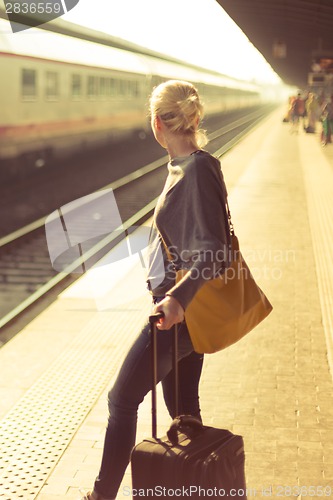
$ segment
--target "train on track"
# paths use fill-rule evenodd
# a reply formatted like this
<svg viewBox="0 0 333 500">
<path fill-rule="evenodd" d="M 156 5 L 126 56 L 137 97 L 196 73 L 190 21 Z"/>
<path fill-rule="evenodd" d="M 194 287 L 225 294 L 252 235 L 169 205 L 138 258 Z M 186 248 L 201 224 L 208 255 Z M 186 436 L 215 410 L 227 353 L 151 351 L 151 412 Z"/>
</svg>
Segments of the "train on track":
<svg viewBox="0 0 333 500">
<path fill-rule="evenodd" d="M 202 94 L 205 105 L 206 115 L 257 105 L 261 100 L 260 87 L 182 62 L 123 41 L 83 28 L 58 20 L 37 28 L 33 28 L 13 34 L 3 11 L 0 15 L 0 65 L 1 69 L 0 94 L 0 180 L 15 174 L 22 169 L 27 172 L 76 151 L 102 144 L 134 131 L 147 131 L 149 124 L 147 105 L 152 88 L 164 80 L 173 79 L 183 79 L 193 82 Z"/>
</svg>

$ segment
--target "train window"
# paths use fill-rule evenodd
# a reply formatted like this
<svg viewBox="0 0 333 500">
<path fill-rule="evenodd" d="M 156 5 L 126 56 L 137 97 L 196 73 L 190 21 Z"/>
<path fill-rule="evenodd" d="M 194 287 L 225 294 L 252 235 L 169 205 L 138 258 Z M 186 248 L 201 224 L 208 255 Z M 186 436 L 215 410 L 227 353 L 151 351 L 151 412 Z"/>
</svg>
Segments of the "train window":
<svg viewBox="0 0 333 500">
<path fill-rule="evenodd" d="M 99 95 L 103 97 L 105 97 L 108 93 L 108 79 L 104 77 L 101 77 L 99 80 Z"/>
<path fill-rule="evenodd" d="M 131 84 L 131 94 L 134 98 L 135 97 L 138 95 L 138 85 L 136 81 L 132 81 Z"/>
<path fill-rule="evenodd" d="M 53 100 L 58 98 L 59 96 L 59 77 L 58 73 L 54 72 L 48 72 L 50 71 L 46 72 L 46 85 L 45 90 L 46 98 L 49 100 Z"/>
<path fill-rule="evenodd" d="M 82 80 L 81 75 L 75 74 L 73 74 L 72 77 L 72 84 L 71 93 L 73 98 L 77 98 L 82 96 Z"/>
<path fill-rule="evenodd" d="M 109 79 L 108 95 L 112 96 L 116 95 L 116 80 L 112 78 Z"/>
<path fill-rule="evenodd" d="M 128 91 L 130 96 L 132 97 L 136 97 L 138 94 L 138 83 L 135 81 L 128 81 Z"/>
<path fill-rule="evenodd" d="M 138 81 L 136 81 L 135 84 L 135 96 L 138 97 L 140 96 L 141 90 L 140 82 Z"/>
<path fill-rule="evenodd" d="M 124 95 L 126 94 L 127 82 L 124 80 L 119 80 L 119 91 L 120 95 Z"/>
<path fill-rule="evenodd" d="M 121 80 L 120 80 L 113 78 L 107 78 L 105 83 L 106 87 L 105 95 L 109 97 L 113 97 L 119 95 L 119 93 L 123 91 L 123 88 Z"/>
<path fill-rule="evenodd" d="M 108 97 L 111 95 L 111 79 L 109 78 L 105 78 L 105 96 Z"/>
<path fill-rule="evenodd" d="M 115 97 L 116 96 L 119 94 L 119 81 L 117 79 L 113 78 L 110 82 L 111 88 L 111 96 Z"/>
<path fill-rule="evenodd" d="M 88 97 L 93 98 L 97 96 L 98 94 L 98 77 L 88 76 L 87 85 L 87 93 Z"/>
<path fill-rule="evenodd" d="M 133 82 L 131 80 L 127 80 L 126 83 L 126 92 L 130 97 L 133 93 Z"/>
<path fill-rule="evenodd" d="M 23 67 L 21 75 L 22 93 L 22 97 L 25 99 L 33 99 L 37 97 L 37 74 L 36 70 L 28 69 L 24 69 Z"/>
</svg>

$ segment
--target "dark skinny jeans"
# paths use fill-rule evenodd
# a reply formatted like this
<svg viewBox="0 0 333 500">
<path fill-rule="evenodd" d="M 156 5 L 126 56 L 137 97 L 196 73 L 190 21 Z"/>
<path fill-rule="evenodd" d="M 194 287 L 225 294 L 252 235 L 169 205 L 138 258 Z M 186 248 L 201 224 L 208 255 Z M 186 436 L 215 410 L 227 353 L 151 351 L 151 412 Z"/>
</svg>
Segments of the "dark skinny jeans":
<svg viewBox="0 0 333 500">
<path fill-rule="evenodd" d="M 109 416 L 104 445 L 101 467 L 94 486 L 95 491 L 107 499 L 112 499 L 116 497 L 120 485 L 125 471 L 130 459 L 130 454 L 136 439 L 137 412 L 140 404 L 151 389 L 151 364 L 150 329 L 148 324 L 143 329 L 131 347 L 123 363 L 115 383 L 108 396 L 109 408 Z M 179 369 L 179 414 L 190 414 L 200 419 L 200 411 L 198 389 L 204 356 L 194 352 L 186 325 L 182 323 L 178 328 Z M 174 418 L 173 401 L 172 352 L 172 330 L 158 331 L 157 338 L 158 381 L 162 381 L 164 399 L 171 417 Z"/>
</svg>

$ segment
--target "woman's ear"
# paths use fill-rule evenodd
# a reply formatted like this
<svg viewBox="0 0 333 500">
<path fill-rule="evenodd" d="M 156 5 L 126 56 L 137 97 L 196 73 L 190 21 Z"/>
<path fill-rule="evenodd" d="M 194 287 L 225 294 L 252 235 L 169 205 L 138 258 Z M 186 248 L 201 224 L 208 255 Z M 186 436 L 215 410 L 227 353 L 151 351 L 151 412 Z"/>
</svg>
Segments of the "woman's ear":
<svg viewBox="0 0 333 500">
<path fill-rule="evenodd" d="M 154 124 L 157 130 L 160 131 L 162 127 L 162 121 L 160 117 L 159 116 L 155 116 L 154 120 Z"/>
</svg>

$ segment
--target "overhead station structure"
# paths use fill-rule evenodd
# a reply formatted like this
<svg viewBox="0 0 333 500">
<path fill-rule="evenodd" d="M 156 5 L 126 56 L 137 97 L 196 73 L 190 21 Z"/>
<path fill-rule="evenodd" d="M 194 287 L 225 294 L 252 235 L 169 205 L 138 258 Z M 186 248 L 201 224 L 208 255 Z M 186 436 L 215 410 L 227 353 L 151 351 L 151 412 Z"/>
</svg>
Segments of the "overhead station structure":
<svg viewBox="0 0 333 500">
<path fill-rule="evenodd" d="M 250 0 L 217 0 L 220 5 L 242 30 L 253 44 L 262 54 L 274 70 L 287 85 L 291 85 L 299 88 L 324 92 L 329 96 L 333 91 L 333 0 Z"/>
</svg>

